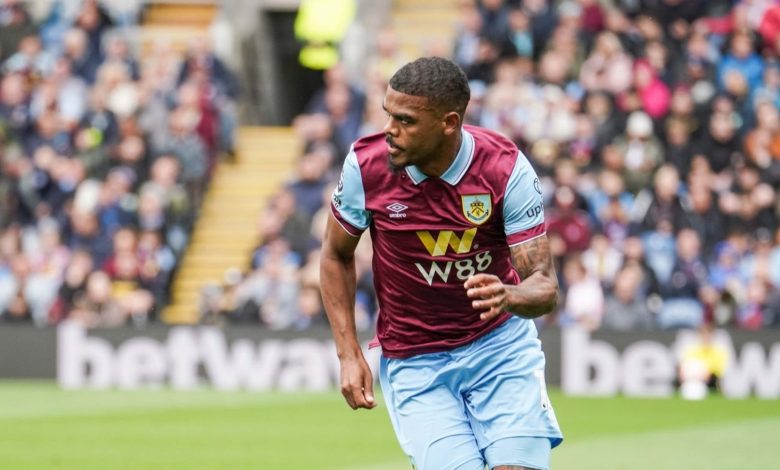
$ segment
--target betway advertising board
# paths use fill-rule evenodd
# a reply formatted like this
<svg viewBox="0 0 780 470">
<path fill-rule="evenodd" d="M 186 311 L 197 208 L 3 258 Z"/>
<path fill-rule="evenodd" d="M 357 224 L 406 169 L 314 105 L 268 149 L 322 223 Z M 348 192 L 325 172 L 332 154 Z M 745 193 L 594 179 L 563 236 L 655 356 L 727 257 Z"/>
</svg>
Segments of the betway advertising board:
<svg viewBox="0 0 780 470">
<path fill-rule="evenodd" d="M 144 329 L 86 330 L 75 323 L 66 323 L 54 329 L 41 329 L 14 326 L 0 327 L 0 379 L 19 378 L 54 378 L 65 389 L 123 389 L 156 388 L 191 389 L 207 387 L 223 390 L 280 391 L 326 391 L 338 387 L 338 363 L 328 330 L 297 332 L 272 332 L 256 328 L 176 327 L 152 327 Z M 673 395 L 678 359 L 687 346 L 697 339 L 694 331 L 631 333 L 588 332 L 576 329 L 560 330 L 541 331 L 540 337 L 547 356 L 547 382 L 572 395 L 608 396 L 619 394 L 630 396 L 664 397 Z M 712 340 L 727 351 L 730 365 L 722 381 L 723 394 L 734 399 L 753 395 L 768 399 L 780 398 L 780 331 L 747 332 L 718 330 Z M 379 351 L 366 349 L 367 357 L 374 370 L 378 369 Z"/>
</svg>

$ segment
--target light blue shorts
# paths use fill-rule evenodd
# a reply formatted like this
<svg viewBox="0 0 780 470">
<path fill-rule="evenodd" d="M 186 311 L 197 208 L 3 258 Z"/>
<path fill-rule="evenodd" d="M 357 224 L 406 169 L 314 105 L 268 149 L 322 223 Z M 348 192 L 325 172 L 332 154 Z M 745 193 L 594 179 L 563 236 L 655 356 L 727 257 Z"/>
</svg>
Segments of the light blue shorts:
<svg viewBox="0 0 780 470">
<path fill-rule="evenodd" d="M 469 344 L 447 352 L 420 355 L 405 359 L 381 358 L 380 381 L 391 420 L 401 447 L 417 470 L 483 470 L 486 464 L 491 469 L 499 465 L 519 465 L 536 469 L 549 469 L 550 450 L 562 441 L 562 435 L 547 394 L 544 378 L 544 358 L 533 322 L 513 317 L 497 329 Z"/>
</svg>

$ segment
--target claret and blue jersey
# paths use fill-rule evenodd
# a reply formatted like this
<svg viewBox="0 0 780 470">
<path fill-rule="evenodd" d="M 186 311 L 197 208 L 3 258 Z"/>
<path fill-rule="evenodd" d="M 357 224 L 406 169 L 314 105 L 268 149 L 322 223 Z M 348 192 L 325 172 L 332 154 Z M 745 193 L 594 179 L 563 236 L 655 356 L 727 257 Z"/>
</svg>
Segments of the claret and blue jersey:
<svg viewBox="0 0 780 470">
<path fill-rule="evenodd" d="M 515 284 L 521 282 L 510 260 L 509 246 L 527 241 L 545 234 L 543 202 L 538 179 L 528 160 L 512 142 L 498 134 L 480 128 L 464 126 L 460 149 L 451 166 L 439 177 L 428 177 L 413 166 L 392 172 L 388 164 L 384 135 L 376 134 L 356 141 L 346 159 L 340 180 L 332 198 L 333 214 L 345 230 L 356 237 L 366 229 L 370 229 L 374 250 L 373 269 L 380 310 L 377 328 L 378 337 L 386 357 L 406 357 L 423 353 L 448 350 L 468 343 L 492 330 L 510 317 L 507 312 L 487 322 L 481 321 L 462 285 L 468 277 L 481 272 L 497 275 L 506 283 Z"/>
</svg>

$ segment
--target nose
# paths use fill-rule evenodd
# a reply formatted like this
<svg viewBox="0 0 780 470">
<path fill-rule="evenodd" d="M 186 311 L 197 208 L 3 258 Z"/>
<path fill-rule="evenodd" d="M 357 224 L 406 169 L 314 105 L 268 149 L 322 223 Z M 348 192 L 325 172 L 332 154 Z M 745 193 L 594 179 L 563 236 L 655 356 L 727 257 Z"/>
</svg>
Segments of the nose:
<svg viewBox="0 0 780 470">
<path fill-rule="evenodd" d="M 386 122 L 383 129 L 383 132 L 387 135 L 395 137 L 397 134 L 397 129 L 394 122 L 395 121 L 392 116 L 388 116 L 386 120 Z"/>
</svg>

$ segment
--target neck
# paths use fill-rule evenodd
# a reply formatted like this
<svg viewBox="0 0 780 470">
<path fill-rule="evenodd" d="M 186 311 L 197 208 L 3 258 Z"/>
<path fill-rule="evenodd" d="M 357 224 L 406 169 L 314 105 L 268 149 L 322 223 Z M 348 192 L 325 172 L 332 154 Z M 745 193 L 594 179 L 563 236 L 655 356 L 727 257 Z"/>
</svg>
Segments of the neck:
<svg viewBox="0 0 780 470">
<path fill-rule="evenodd" d="M 440 177 L 453 163 L 460 149 L 462 140 L 462 132 L 460 129 L 455 135 L 450 138 L 445 140 L 435 159 L 426 165 L 417 167 L 421 172 L 430 177 Z"/>
</svg>

